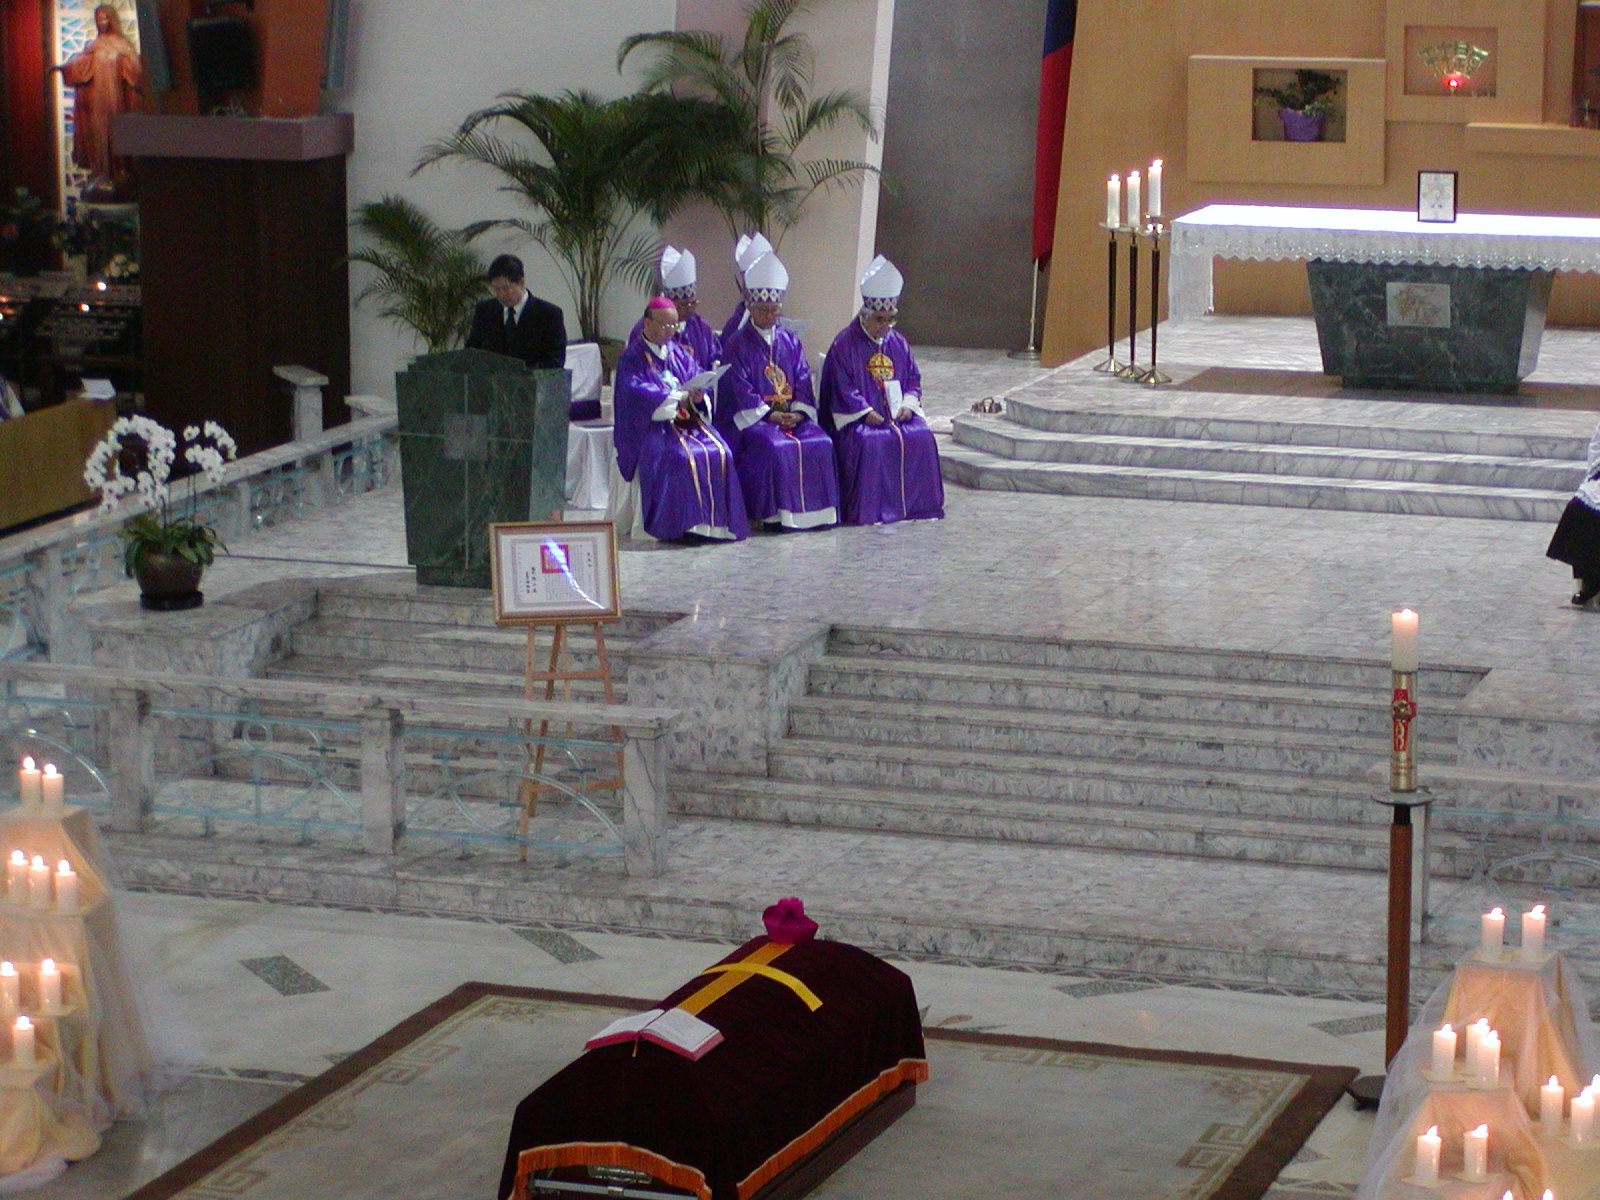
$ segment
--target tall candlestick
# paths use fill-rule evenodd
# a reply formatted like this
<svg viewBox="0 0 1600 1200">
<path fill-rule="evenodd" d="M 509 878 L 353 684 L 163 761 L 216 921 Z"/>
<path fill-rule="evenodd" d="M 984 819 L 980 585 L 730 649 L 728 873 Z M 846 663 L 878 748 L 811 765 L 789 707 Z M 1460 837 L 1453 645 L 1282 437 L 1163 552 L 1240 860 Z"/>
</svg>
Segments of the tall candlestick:
<svg viewBox="0 0 1600 1200">
<path fill-rule="evenodd" d="M 1147 179 L 1147 215 L 1153 219 L 1158 219 L 1162 216 L 1163 206 L 1162 188 L 1164 167 L 1163 160 L 1157 159 L 1150 164 Z"/>
<path fill-rule="evenodd" d="M 34 855 L 29 866 L 29 907 L 38 909 L 49 908 L 51 900 L 50 892 L 51 876 L 50 870 L 42 856 Z"/>
<path fill-rule="evenodd" d="M 1457 1042 L 1457 1034 L 1448 1022 L 1433 1033 L 1431 1070 L 1437 1075 L 1448 1076 L 1453 1073 Z"/>
<path fill-rule="evenodd" d="M 63 806 L 64 798 L 64 779 L 53 763 L 46 763 L 40 780 L 42 805 L 47 812 L 59 812 Z"/>
<path fill-rule="evenodd" d="M 1136 229 L 1141 225 L 1141 180 L 1139 171 L 1133 171 L 1127 175 L 1127 224 Z"/>
<path fill-rule="evenodd" d="M 1540 1121 L 1542 1132 L 1548 1136 L 1557 1136 L 1561 1131 L 1565 1093 L 1565 1089 L 1559 1082 L 1557 1076 L 1551 1075 L 1546 1085 L 1540 1088 Z"/>
<path fill-rule="evenodd" d="M 1430 1126 L 1425 1133 L 1417 1137 L 1416 1150 L 1415 1181 L 1422 1186 L 1427 1187 L 1435 1186 L 1439 1179 L 1438 1173 L 1442 1142 L 1436 1126 Z"/>
<path fill-rule="evenodd" d="M 1114 229 L 1121 225 L 1122 189 L 1121 178 L 1119 174 L 1114 173 L 1107 179 L 1106 190 L 1106 224 Z"/>
<path fill-rule="evenodd" d="M 9 960 L 2 960 L 0 964 L 0 1008 L 7 1017 L 15 1014 L 20 1008 L 20 977 L 14 964 Z"/>
<path fill-rule="evenodd" d="M 1571 1137 L 1575 1143 L 1586 1144 L 1591 1140 L 1595 1114 L 1596 1098 L 1593 1092 L 1585 1091 L 1573 1098 L 1570 1108 Z"/>
<path fill-rule="evenodd" d="M 31 1067 L 35 1065 L 35 1033 L 33 1024 L 27 1016 L 18 1016 L 12 1027 L 13 1057 L 13 1065 L 20 1067 Z"/>
<path fill-rule="evenodd" d="M 1503 909 L 1497 906 L 1482 916 L 1480 924 L 1480 948 L 1482 957 L 1490 961 L 1499 961 L 1503 953 L 1505 918 Z"/>
<path fill-rule="evenodd" d="M 1539 904 L 1521 916 L 1521 934 L 1522 938 L 1521 955 L 1525 958 L 1535 958 L 1543 956 L 1546 925 L 1546 916 L 1545 905 Z"/>
<path fill-rule="evenodd" d="M 1464 1156 L 1465 1162 L 1464 1177 L 1475 1182 L 1482 1182 L 1487 1176 L 1487 1156 L 1488 1130 L 1486 1124 L 1482 1124 L 1466 1132 L 1464 1136 Z"/>
<path fill-rule="evenodd" d="M 78 878 L 69 861 L 64 859 L 59 861 L 55 876 L 55 902 L 57 910 L 63 912 L 75 912 L 78 907 Z"/>
<path fill-rule="evenodd" d="M 27 859 L 21 849 L 13 851 L 6 864 L 6 898 L 9 903 L 21 905 L 27 903 L 28 869 Z"/>
<path fill-rule="evenodd" d="M 1419 615 L 1408 607 L 1392 614 L 1392 670 L 1396 672 L 1415 672 L 1418 668 L 1418 641 Z"/>
</svg>

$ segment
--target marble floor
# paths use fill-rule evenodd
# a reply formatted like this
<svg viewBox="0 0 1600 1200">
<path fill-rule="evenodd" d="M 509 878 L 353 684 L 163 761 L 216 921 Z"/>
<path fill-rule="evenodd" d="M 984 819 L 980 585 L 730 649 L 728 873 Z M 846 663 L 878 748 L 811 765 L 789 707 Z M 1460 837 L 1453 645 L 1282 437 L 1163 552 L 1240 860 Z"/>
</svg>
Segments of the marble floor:
<svg viewBox="0 0 1600 1200">
<path fill-rule="evenodd" d="M 1600 651 L 1600 621 L 1569 606 L 1567 571 L 1542 557 L 1549 529 L 1526 523 L 951 490 L 946 521 L 756 537 L 735 546 L 626 546 L 621 556 L 624 604 L 723 623 L 801 613 L 814 620 L 1377 658 L 1387 653 L 1389 611 L 1409 604 L 1423 613 L 1423 660 L 1518 671 L 1530 694 L 1568 696 L 1589 706 L 1588 668 Z M 653 996 L 717 955 L 715 946 L 572 927 L 545 928 L 179 895 L 128 895 L 123 924 L 141 967 L 152 1035 L 167 1071 L 149 1123 L 118 1130 L 104 1151 L 35 1195 L 75 1200 L 121 1195 L 240 1117 L 466 979 Z M 1257 994 L 909 960 L 930 1023 L 1089 1040 L 1342 1063 L 1376 1071 L 1381 1056 L 1382 1012 L 1368 1001 Z M 359 575 L 405 565 L 399 489 L 389 488 L 306 521 L 264 530 L 234 546 L 206 578 L 213 599 L 273 578 Z M 1315 374 L 1315 340 L 1304 320 L 1206 321 L 1162 333 L 1164 361 Z M 927 398 L 933 416 L 948 418 L 981 398 L 1019 388 L 1115 388 L 1078 362 L 1051 372 L 984 351 L 925 352 Z M 1352 1195 L 1370 1122 L 1340 1104 L 1272 1192 L 1276 1200 Z M 1581 390 L 1600 377 L 1600 337 L 1588 331 L 1553 331 L 1540 380 Z M 1440 409 L 1464 429 L 1520 413 L 1463 404 Z M 1519 414 L 1557 429 L 1589 431 L 1593 414 L 1558 410 Z M 79 603 L 127 600 L 132 585 L 120 584 Z M 1350 396 L 1295 395 L 1297 405 L 1350 404 Z M 1159 394 L 1132 388 L 1120 393 L 1130 405 L 1160 403 Z"/>
</svg>

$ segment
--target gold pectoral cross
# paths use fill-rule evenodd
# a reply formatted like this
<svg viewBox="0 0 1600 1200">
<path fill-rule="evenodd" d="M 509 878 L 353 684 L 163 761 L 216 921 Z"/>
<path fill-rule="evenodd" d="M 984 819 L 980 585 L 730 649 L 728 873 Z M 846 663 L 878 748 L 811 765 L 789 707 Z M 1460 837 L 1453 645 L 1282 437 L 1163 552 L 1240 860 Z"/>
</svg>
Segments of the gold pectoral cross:
<svg viewBox="0 0 1600 1200">
<path fill-rule="evenodd" d="M 764 398 L 774 411 L 788 411 L 793 397 L 793 389 L 784 370 L 773 361 L 769 361 L 764 370 L 765 377 L 772 389 L 771 394 Z"/>
<path fill-rule="evenodd" d="M 744 981 L 756 975 L 771 979 L 788 988 L 813 1012 L 824 1003 L 801 981 L 791 974 L 770 966 L 771 962 L 791 948 L 788 944 L 768 942 L 738 962 L 718 964 L 701 973 L 718 976 L 675 1006 L 695 1016 Z"/>
</svg>

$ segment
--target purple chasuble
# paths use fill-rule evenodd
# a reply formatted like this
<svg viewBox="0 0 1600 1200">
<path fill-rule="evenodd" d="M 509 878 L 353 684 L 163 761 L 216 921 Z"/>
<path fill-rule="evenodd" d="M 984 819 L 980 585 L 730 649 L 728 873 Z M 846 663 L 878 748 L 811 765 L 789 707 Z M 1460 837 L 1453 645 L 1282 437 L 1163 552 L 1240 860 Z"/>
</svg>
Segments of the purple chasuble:
<svg viewBox="0 0 1600 1200">
<path fill-rule="evenodd" d="M 753 324 L 745 323 L 724 343 L 724 360 L 731 366 L 719 385 L 716 423 L 734 449 L 748 514 L 754 520 L 773 522 L 792 528 L 815 528 L 837 524 L 839 492 L 833 441 L 819 425 L 806 352 L 797 334 L 780 326 L 775 328 L 771 345 Z M 795 411 L 806 419 L 788 431 L 766 418 L 771 409 Z"/>
<path fill-rule="evenodd" d="M 683 427 L 674 418 L 678 410 L 670 396 L 698 371 L 687 349 L 669 342 L 665 358 L 659 358 L 642 336 L 626 346 L 615 371 L 615 440 L 619 470 L 626 480 L 638 476 L 644 528 L 654 537 L 671 541 L 692 532 L 707 537 L 737 540 L 748 535 L 748 523 L 731 450 L 710 424 L 708 406 L 702 405 L 696 422 Z"/>
<path fill-rule="evenodd" d="M 885 394 L 885 382 L 898 381 L 903 395 L 921 396 L 921 377 L 907 341 L 892 328 L 880 344 L 873 341 L 855 319 L 836 336 L 824 361 L 820 390 L 823 425 L 833 430 L 837 450 L 843 522 L 855 525 L 943 517 L 943 489 L 935 438 L 923 417 L 914 412 L 906 422 L 895 421 Z M 863 417 L 870 410 L 885 418 L 885 424 L 872 427 Z"/>
</svg>

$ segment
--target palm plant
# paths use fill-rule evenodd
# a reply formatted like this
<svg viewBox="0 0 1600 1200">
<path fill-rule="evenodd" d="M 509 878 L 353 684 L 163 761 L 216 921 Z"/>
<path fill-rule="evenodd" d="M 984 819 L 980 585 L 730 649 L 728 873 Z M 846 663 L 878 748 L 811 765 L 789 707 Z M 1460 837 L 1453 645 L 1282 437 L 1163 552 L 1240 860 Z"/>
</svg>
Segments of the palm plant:
<svg viewBox="0 0 1600 1200">
<path fill-rule="evenodd" d="M 745 7 L 746 29 L 738 44 L 708 31 L 664 31 L 631 35 L 619 46 L 618 70 L 637 48 L 656 52 L 643 75 L 642 91 L 702 102 L 716 115 L 702 124 L 696 141 L 698 190 L 725 217 L 731 235 L 758 229 L 776 242 L 800 219 L 805 204 L 820 190 L 857 184 L 879 171 L 872 163 L 844 158 L 801 158 L 802 147 L 813 135 L 843 124 L 854 124 L 876 141 L 879 120 L 865 95 L 850 88 L 810 96 L 815 54 L 808 37 L 787 28 L 792 19 L 812 9 L 819 0 L 749 0 Z"/>
<path fill-rule="evenodd" d="M 494 105 L 470 114 L 454 133 L 427 146 L 415 170 L 452 158 L 487 166 L 502 176 L 501 190 L 513 194 L 537 214 L 537 219 L 505 218 L 481 224 L 519 229 L 548 251 L 562 271 L 577 305 L 578 323 L 585 339 L 598 340 L 601 302 L 614 273 L 645 256 L 655 240 L 652 232 L 638 233 L 630 246 L 623 243 L 637 217 L 664 222 L 691 193 L 691 162 L 682 152 L 691 122 L 703 129 L 712 116 L 703 105 L 686 108 L 663 97 L 631 96 L 607 102 L 583 91 L 550 96 L 505 92 Z M 538 153 L 529 154 L 526 139 L 531 139 Z M 500 128 L 508 128 L 512 137 L 500 137 Z"/>
<path fill-rule="evenodd" d="M 381 300 L 380 316 L 412 329 L 432 353 L 457 348 L 465 340 L 475 302 L 483 294 L 484 262 L 469 243 L 484 228 L 479 224 L 460 230 L 443 229 L 412 203 L 393 194 L 359 206 L 352 225 L 372 243 L 351 253 L 348 260 L 372 266 L 378 274 L 355 298 L 358 304 L 370 298 Z"/>
</svg>

